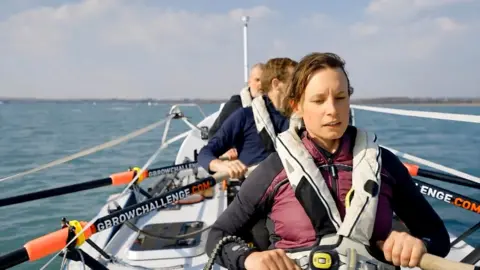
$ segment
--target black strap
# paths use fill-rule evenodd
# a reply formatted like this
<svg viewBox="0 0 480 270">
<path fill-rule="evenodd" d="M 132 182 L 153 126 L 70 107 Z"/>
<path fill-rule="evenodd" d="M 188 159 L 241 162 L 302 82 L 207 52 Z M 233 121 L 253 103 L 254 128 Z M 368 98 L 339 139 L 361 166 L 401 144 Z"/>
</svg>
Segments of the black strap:
<svg viewBox="0 0 480 270">
<path fill-rule="evenodd" d="M 276 151 L 274 144 L 266 129 L 263 129 L 258 133 L 263 143 L 265 149 L 268 153 L 272 153 Z"/>
</svg>

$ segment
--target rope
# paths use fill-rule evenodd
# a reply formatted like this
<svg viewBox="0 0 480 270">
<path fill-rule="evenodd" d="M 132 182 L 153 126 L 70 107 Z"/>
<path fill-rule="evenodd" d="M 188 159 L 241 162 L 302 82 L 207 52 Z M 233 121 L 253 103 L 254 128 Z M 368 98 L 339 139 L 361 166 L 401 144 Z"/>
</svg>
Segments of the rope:
<svg viewBox="0 0 480 270">
<path fill-rule="evenodd" d="M 449 113 L 432 112 L 424 111 L 407 110 L 387 108 L 376 107 L 356 105 L 351 105 L 352 108 L 362 110 L 377 112 L 391 114 L 406 116 L 410 116 L 426 118 L 432 119 L 449 120 L 454 121 L 476 123 L 480 123 L 480 115 L 457 114 Z"/>
<path fill-rule="evenodd" d="M 121 143 L 141 135 L 157 127 L 165 122 L 169 117 L 140 129 L 118 138 L 82 151 L 69 156 L 64 157 L 46 164 L 37 167 L 26 171 L 9 176 L 0 179 L 0 182 L 19 177 L 28 175 L 51 167 L 65 163 L 78 158 L 92 154 L 105 149 L 110 148 Z"/>
</svg>

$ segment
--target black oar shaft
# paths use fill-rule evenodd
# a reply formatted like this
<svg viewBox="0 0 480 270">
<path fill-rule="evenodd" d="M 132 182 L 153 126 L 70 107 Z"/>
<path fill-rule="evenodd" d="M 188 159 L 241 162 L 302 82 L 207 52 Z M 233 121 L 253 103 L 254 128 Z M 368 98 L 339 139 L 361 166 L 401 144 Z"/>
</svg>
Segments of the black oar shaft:
<svg viewBox="0 0 480 270">
<path fill-rule="evenodd" d="M 418 176 L 434 179 L 450 183 L 457 184 L 464 186 L 476 188 L 480 188 L 480 184 L 478 183 L 473 182 L 466 179 L 451 175 L 443 173 L 430 171 L 431 170 L 427 170 L 420 168 L 418 170 Z"/>
<path fill-rule="evenodd" d="M 14 251 L 0 256 L 0 269 L 6 269 L 20 264 L 29 260 L 29 257 L 27 251 L 24 247 L 21 248 Z"/>
<path fill-rule="evenodd" d="M 6 198 L 0 199 L 0 207 L 15 204 L 46 198 L 77 192 L 85 190 L 97 188 L 109 185 L 113 182 L 109 176 L 108 178 L 100 179 L 87 182 L 79 183 L 67 186 L 45 190 L 40 191 Z"/>
<path fill-rule="evenodd" d="M 87 190 L 93 189 L 105 186 L 112 185 L 125 184 L 131 181 L 130 178 L 134 176 L 132 173 L 129 178 L 123 179 L 125 172 L 123 173 L 118 173 L 106 178 L 70 185 L 31 193 L 23 194 L 6 198 L 0 199 L 0 207 L 41 199 Z M 188 162 L 186 163 L 173 165 L 146 170 L 146 177 L 153 177 L 171 173 L 175 173 L 187 169 L 192 169 L 197 167 L 197 162 Z M 118 177 L 120 181 L 113 181 Z"/>
</svg>

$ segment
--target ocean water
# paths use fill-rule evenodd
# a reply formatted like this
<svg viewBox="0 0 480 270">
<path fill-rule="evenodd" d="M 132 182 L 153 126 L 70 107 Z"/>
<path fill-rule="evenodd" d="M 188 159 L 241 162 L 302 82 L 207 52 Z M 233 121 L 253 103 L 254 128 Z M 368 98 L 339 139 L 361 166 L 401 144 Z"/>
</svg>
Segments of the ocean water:
<svg viewBox="0 0 480 270">
<path fill-rule="evenodd" d="M 0 104 L 0 178 L 23 171 L 108 141 L 165 118 L 170 105 L 147 106 L 143 104 L 105 103 L 92 104 L 88 103 L 38 103 L 34 104 Z M 480 126 L 476 124 L 398 116 L 356 110 L 356 124 L 377 133 L 380 143 L 398 150 L 409 153 L 476 176 L 480 176 Z M 163 133 L 163 126 L 116 146 L 40 172 L 0 183 L 0 198 L 106 177 L 112 173 L 126 170 L 131 166 L 142 166 L 159 146 Z M 110 194 L 121 191 L 123 187 L 105 187 L 97 189 L 0 208 L 0 254 L 22 247 L 27 241 L 59 229 L 61 217 L 87 221 L 94 216 Z M 428 199 L 444 220 L 450 232 L 459 234 L 480 220 L 479 215 L 432 199 Z M 480 115 L 480 107 L 452 106 L 390 106 L 400 108 Z M 152 165 L 156 167 L 170 164 L 174 161 L 180 141 L 166 149 Z M 449 184 L 429 181 L 443 187 L 479 200 L 479 191 Z M 197 108 L 184 108 L 184 113 L 196 123 L 203 118 Z M 186 130 L 186 126 L 180 121 L 172 123 L 169 138 Z M 38 269 L 50 258 L 24 264 L 13 269 Z M 472 246 L 480 246 L 480 231 L 466 239 Z M 200 105 L 207 115 L 217 110 L 218 104 Z M 59 257 L 47 269 L 58 269 L 61 261 Z"/>
</svg>

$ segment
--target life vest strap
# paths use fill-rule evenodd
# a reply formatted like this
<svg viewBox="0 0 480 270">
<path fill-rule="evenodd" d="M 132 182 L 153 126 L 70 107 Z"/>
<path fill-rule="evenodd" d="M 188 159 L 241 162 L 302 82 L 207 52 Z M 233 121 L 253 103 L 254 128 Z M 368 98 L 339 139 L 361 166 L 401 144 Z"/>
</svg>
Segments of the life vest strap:
<svg viewBox="0 0 480 270">
<path fill-rule="evenodd" d="M 244 88 L 240 91 L 240 96 L 243 108 L 250 107 L 252 102 L 252 98 L 250 92 L 249 93 L 249 88 L 248 86 Z"/>
<path fill-rule="evenodd" d="M 395 266 L 384 263 L 374 258 L 368 251 L 364 245 L 351 239 L 336 235 L 328 235 L 323 237 L 319 245 L 310 250 L 291 253 L 286 254 L 293 260 L 294 260 L 301 269 L 307 269 L 318 270 L 322 269 L 339 270 L 355 270 L 359 269 L 366 270 L 394 270 Z"/>
</svg>

